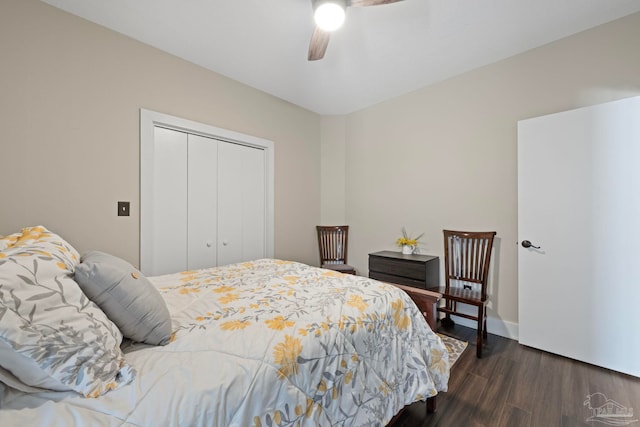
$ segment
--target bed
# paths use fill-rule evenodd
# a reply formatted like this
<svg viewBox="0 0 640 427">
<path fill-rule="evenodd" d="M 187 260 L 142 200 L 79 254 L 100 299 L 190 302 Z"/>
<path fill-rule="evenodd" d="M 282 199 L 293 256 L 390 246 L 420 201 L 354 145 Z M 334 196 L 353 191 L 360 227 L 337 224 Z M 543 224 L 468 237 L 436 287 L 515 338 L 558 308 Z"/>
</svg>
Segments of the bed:
<svg viewBox="0 0 640 427">
<path fill-rule="evenodd" d="M 404 406 L 423 399 L 433 404 L 436 394 L 447 389 L 449 366 L 447 350 L 424 319 L 431 310 L 428 295 L 415 293 L 419 308 L 406 292 L 393 285 L 284 260 L 268 259 L 147 278 L 123 260 L 96 251 L 81 256 L 61 238 L 40 225 L 0 239 L 0 425 L 209 426 L 386 426 Z"/>
</svg>

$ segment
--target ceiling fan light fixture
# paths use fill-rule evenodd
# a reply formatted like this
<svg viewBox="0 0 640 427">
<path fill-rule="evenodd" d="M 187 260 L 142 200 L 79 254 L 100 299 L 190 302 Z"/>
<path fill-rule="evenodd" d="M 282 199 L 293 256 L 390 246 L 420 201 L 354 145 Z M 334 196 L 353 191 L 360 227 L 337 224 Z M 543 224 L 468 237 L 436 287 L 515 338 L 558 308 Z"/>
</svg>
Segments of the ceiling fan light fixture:
<svg viewBox="0 0 640 427">
<path fill-rule="evenodd" d="M 314 19 L 318 27 L 325 31 L 333 31 L 339 28 L 343 23 L 345 19 L 345 13 L 346 5 L 345 1 L 335 0 L 329 1 L 317 1 L 315 5 Z"/>
</svg>

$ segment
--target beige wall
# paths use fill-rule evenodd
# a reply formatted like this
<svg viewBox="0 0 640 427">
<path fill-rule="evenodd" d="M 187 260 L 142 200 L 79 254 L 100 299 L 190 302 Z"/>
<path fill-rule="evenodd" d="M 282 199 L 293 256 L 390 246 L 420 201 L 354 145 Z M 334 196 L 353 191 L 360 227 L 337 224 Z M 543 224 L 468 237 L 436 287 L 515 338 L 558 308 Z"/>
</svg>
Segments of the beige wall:
<svg viewBox="0 0 640 427">
<path fill-rule="evenodd" d="M 346 142 L 346 116 L 323 116 L 321 124 L 321 157 L 320 161 L 321 169 L 321 225 L 344 225 L 346 216 L 345 195 L 345 186 L 346 162 L 345 156 Z"/>
<path fill-rule="evenodd" d="M 423 253 L 443 255 L 442 229 L 497 230 L 496 254 L 489 315 L 517 329 L 517 170 L 516 166 L 517 121 L 523 119 L 640 94 L 640 13 L 631 16 L 462 75 L 347 116 L 345 124 L 345 153 L 336 152 L 336 157 L 346 155 L 345 200 L 345 220 L 351 227 L 349 257 L 361 275 L 367 273 L 367 253 L 392 248 L 403 224 L 413 234 L 425 233 Z M 323 161 L 333 162 L 326 156 Z"/>
<path fill-rule="evenodd" d="M 321 118 L 315 114 L 211 72 L 35 0 L 3 0 L 0 4 L 0 117 L 1 124 L 0 155 L 3 179 L 0 188 L 0 234 L 7 234 L 29 225 L 42 224 L 62 235 L 81 251 L 101 248 L 138 264 L 139 254 L 139 109 L 144 108 L 272 140 L 275 145 L 275 253 L 277 257 L 318 263 L 314 227 L 320 219 L 320 138 Z M 119 199 L 132 201 L 132 217 L 116 217 L 116 203 Z"/>
</svg>

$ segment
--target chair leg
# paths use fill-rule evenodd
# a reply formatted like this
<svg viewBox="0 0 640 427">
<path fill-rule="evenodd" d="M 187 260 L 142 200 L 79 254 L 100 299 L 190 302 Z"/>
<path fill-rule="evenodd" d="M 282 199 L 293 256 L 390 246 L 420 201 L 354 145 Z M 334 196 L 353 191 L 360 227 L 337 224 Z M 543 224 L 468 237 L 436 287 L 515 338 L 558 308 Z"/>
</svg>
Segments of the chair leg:
<svg viewBox="0 0 640 427">
<path fill-rule="evenodd" d="M 454 326 L 455 322 L 451 319 L 451 317 L 449 313 L 445 313 L 445 317 L 441 320 L 441 325 L 446 328 L 450 328 Z M 454 309 L 453 301 L 445 299 L 445 307 L 450 310 Z"/>
<path fill-rule="evenodd" d="M 446 328 L 450 328 L 456 325 L 455 324 L 455 323 L 451 318 L 449 314 L 446 314 L 446 315 L 441 321 L 442 326 Z"/>
<path fill-rule="evenodd" d="M 484 306 L 483 309 L 484 326 L 483 327 L 483 337 L 485 341 L 486 341 L 488 337 L 487 326 L 487 313 L 486 306 Z"/>
<path fill-rule="evenodd" d="M 483 335 L 484 337 L 483 328 L 483 313 L 484 311 L 483 306 L 478 306 L 478 313 L 477 336 L 477 359 L 482 357 Z"/>
</svg>

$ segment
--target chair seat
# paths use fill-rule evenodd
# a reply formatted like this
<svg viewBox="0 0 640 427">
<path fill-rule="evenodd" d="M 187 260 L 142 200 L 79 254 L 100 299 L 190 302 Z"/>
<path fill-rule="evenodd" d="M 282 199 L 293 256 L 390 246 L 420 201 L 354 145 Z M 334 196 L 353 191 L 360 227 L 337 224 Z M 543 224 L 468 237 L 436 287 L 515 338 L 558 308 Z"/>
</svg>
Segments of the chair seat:
<svg viewBox="0 0 640 427">
<path fill-rule="evenodd" d="M 445 298 L 473 305 L 482 305 L 487 302 L 482 300 L 480 291 L 466 288 L 462 287 L 455 287 L 451 286 L 448 292 L 446 292 L 445 287 L 441 286 L 442 287 L 427 288 L 427 290 L 437 292 L 443 295 L 443 298 Z"/>
<path fill-rule="evenodd" d="M 340 272 L 346 274 L 355 274 L 355 268 L 347 264 L 323 264 L 322 263 L 321 268 L 328 269 Z"/>
</svg>

